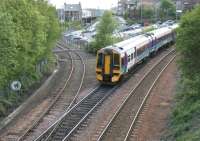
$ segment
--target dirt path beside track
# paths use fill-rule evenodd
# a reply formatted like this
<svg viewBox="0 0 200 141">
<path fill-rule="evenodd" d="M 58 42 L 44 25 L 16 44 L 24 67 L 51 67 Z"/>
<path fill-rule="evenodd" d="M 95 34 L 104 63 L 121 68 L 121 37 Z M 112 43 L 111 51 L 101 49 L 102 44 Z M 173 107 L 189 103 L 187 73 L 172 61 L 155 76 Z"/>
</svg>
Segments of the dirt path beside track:
<svg viewBox="0 0 200 141">
<path fill-rule="evenodd" d="M 176 91 L 176 87 L 178 76 L 177 66 L 175 62 L 174 60 L 174 62 L 170 64 L 168 68 L 165 71 L 159 80 L 159 81 L 156 86 L 153 90 L 149 98 L 148 99 L 144 110 L 140 116 L 140 122 L 137 123 L 137 127 L 138 127 L 135 131 L 133 140 L 136 141 L 160 141 L 162 136 L 166 133 L 168 126 L 169 120 L 173 105 L 174 105 L 174 98 Z"/>
</svg>

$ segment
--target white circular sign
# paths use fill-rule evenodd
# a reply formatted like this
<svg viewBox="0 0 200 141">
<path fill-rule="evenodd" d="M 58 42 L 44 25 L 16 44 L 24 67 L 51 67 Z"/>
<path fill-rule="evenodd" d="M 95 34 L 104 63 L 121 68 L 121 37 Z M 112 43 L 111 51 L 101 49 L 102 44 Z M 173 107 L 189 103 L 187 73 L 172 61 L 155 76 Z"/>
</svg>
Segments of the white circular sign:
<svg viewBox="0 0 200 141">
<path fill-rule="evenodd" d="M 21 83 L 18 81 L 13 81 L 11 85 L 11 89 L 14 91 L 19 91 L 21 88 Z"/>
</svg>

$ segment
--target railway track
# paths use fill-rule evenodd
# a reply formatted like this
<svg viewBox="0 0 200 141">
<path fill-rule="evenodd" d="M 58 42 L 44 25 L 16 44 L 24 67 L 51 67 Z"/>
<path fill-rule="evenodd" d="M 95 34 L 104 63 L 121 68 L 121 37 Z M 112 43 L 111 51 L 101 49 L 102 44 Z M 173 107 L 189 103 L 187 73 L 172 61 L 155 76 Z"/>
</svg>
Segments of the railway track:
<svg viewBox="0 0 200 141">
<path fill-rule="evenodd" d="M 106 86 L 102 86 L 87 96 L 96 96 L 96 94 L 103 96 L 101 100 L 100 98 L 100 101 L 96 101 L 92 99 L 91 98 L 88 102 L 87 97 L 82 101 L 76 105 L 68 112 L 59 119 L 54 125 L 44 132 L 41 136 L 36 139 L 36 141 L 64 141 L 73 140 L 73 136 L 78 132 L 78 130 L 84 126 L 86 126 L 85 122 L 90 116 L 105 99 L 115 90 L 121 85 L 117 85 L 116 87 L 107 89 L 106 91 L 109 91 L 108 94 L 105 93 L 104 88 Z M 169 54 L 168 54 L 164 57 L 163 57 L 159 63 L 161 63 Z M 93 106 L 91 106 L 90 102 L 94 102 Z M 103 89 L 103 93 L 101 92 L 102 90 L 100 89 Z M 83 106 L 82 104 L 81 102 L 83 102 Z M 157 63 L 156 67 L 158 65 Z M 150 70 L 149 73 L 151 72 Z M 107 95 L 102 95 L 105 94 Z"/>
<path fill-rule="evenodd" d="M 114 90 L 116 90 L 117 86 L 114 87 L 110 86 L 105 86 L 101 85 L 94 90 L 94 91 L 89 94 L 83 99 L 75 105 L 68 111 L 53 125 L 40 136 L 35 140 L 38 141 L 48 141 L 50 140 L 55 141 L 68 140 L 68 139 L 70 136 L 85 119 L 101 104 L 109 95 L 113 93 Z"/>
<path fill-rule="evenodd" d="M 143 112 L 146 105 L 145 105 L 147 100 L 151 93 L 153 89 L 156 85 L 157 82 L 163 73 L 166 69 L 172 62 L 175 58 L 174 56 L 169 62 L 162 70 L 156 78 L 150 88 L 143 100 L 141 105 L 140 106 L 140 107 L 137 112 L 135 117 L 132 121 L 128 131 L 124 140 L 125 141 L 129 141 L 134 140 L 134 136 L 135 134 L 134 129 L 138 128 L 136 127 L 136 123 L 139 122 L 140 119 L 139 118 L 140 115 L 142 115 L 142 111 Z"/>
<path fill-rule="evenodd" d="M 67 109 L 67 111 L 75 104 L 77 103 L 77 98 L 83 85 L 84 78 L 86 73 L 86 65 L 83 58 L 80 54 L 75 51 L 77 50 L 70 50 L 72 49 L 68 48 L 62 43 L 59 43 L 61 44 L 58 44 L 58 47 L 62 49 L 64 52 L 66 49 L 64 48 L 67 48 L 67 50 L 70 52 L 68 53 L 72 53 L 72 52 L 77 56 L 79 57 L 77 58 L 75 57 L 74 61 L 75 60 L 80 60 L 78 58 L 80 58 L 81 62 L 83 65 L 83 74 L 81 78 L 80 85 L 77 91 L 75 96 L 71 102 Z M 65 47 L 63 47 L 64 45 Z M 76 75 L 75 77 L 77 77 Z"/>
<path fill-rule="evenodd" d="M 133 132 L 134 127 L 138 117 L 145 103 L 145 102 L 149 95 L 152 89 L 156 83 L 161 74 L 166 68 L 174 59 L 176 55 L 175 54 L 175 50 L 172 50 L 172 51 L 160 59 L 158 63 L 151 68 L 142 79 L 136 86 L 136 87 L 131 90 L 128 96 L 123 103 L 122 103 L 117 111 L 106 126 L 100 135 L 97 140 L 100 141 L 104 140 L 107 141 L 128 141 L 131 139 Z"/>
<path fill-rule="evenodd" d="M 36 138 L 43 132 L 52 124 L 65 112 L 70 109 L 71 106 L 75 103 L 76 103 L 76 99 L 82 87 L 85 75 L 85 63 L 83 59 L 78 53 L 72 52 L 68 52 L 68 59 L 58 59 L 59 62 L 64 62 L 70 60 L 70 67 L 71 69 L 68 77 L 61 83 L 65 85 L 61 85 L 57 93 L 55 91 L 51 97 L 52 100 L 50 104 L 47 108 L 38 119 L 38 120 L 34 122 L 32 126 L 26 130 L 26 131 L 18 140 L 18 141 L 27 140 L 33 140 Z M 82 67 L 81 69 L 80 67 L 80 62 Z M 74 98 L 72 100 L 71 96 L 72 97 Z M 75 79 L 72 81 L 70 80 Z"/>
</svg>

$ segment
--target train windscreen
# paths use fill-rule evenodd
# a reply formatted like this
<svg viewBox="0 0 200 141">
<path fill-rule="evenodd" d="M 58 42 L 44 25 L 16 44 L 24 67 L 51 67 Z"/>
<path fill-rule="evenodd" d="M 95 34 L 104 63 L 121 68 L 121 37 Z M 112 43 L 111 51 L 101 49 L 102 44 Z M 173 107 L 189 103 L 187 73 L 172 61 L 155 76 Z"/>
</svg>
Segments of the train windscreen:
<svg viewBox="0 0 200 141">
<path fill-rule="evenodd" d="M 120 58 L 119 54 L 114 54 L 114 58 L 113 63 L 114 69 L 119 69 L 120 67 Z"/>
<path fill-rule="evenodd" d="M 103 55 L 104 54 L 100 53 L 98 54 L 97 67 L 97 68 L 101 68 L 103 65 Z"/>
</svg>

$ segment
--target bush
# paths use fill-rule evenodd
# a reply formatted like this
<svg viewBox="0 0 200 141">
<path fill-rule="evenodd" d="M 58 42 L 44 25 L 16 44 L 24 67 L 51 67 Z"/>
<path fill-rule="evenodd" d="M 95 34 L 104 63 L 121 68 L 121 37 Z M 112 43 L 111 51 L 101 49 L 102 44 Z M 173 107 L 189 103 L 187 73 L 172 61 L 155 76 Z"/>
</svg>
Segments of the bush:
<svg viewBox="0 0 200 141">
<path fill-rule="evenodd" d="M 1 95 L 0 108 L 0 118 L 11 106 L 16 104 L 23 94 L 15 97 L 10 88 L 10 83 L 15 80 L 19 80 L 22 84 L 22 93 L 29 87 L 33 84 L 39 81 L 43 74 L 47 72 L 47 68 L 53 63 L 52 56 L 52 49 L 54 46 L 57 39 L 60 35 L 60 29 L 56 14 L 56 9 L 48 4 L 47 0 L 1 0 L 0 3 L 0 69 L 0 91 L 3 91 Z"/>
<path fill-rule="evenodd" d="M 200 5 L 191 12 L 187 13 L 183 16 L 180 23 L 180 27 L 177 32 L 177 41 L 176 46 L 177 50 L 180 55 L 180 58 L 178 62 L 181 75 L 181 79 L 179 83 L 179 89 L 176 98 L 176 106 L 173 111 L 171 125 L 172 133 L 171 131 L 171 136 L 173 140 L 182 141 L 182 140 L 193 141 L 200 140 L 200 102 L 200 62 L 199 58 L 200 54 L 200 50 L 199 46 L 200 40 L 199 35 L 200 29 L 199 24 L 200 26 Z"/>
<path fill-rule="evenodd" d="M 115 39 L 116 40 L 112 35 L 114 31 L 117 27 L 118 25 L 114 18 L 113 17 L 111 12 L 107 11 L 103 13 L 103 15 L 97 28 L 97 34 L 94 41 L 90 44 L 90 49 L 91 47 L 92 52 L 96 52 L 98 50 L 114 43 Z"/>
</svg>

